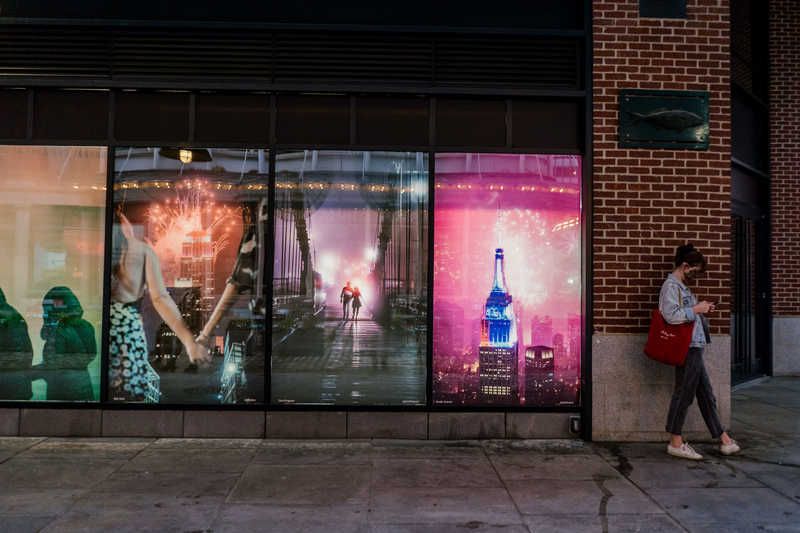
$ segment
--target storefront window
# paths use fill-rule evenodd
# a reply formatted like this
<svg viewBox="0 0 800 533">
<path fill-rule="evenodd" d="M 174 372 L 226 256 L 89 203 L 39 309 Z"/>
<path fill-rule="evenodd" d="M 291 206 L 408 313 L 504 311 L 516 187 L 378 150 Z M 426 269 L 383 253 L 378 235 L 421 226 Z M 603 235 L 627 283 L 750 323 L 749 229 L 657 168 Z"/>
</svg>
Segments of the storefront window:
<svg viewBox="0 0 800 533">
<path fill-rule="evenodd" d="M 113 188 L 114 208 L 111 262 L 111 289 L 109 345 L 109 400 L 121 402 L 227 404 L 264 402 L 265 313 L 264 262 L 268 240 L 268 156 L 264 150 L 163 148 L 119 148 L 115 154 Z"/>
<path fill-rule="evenodd" d="M 0 400 L 77 401 L 98 401 L 100 386 L 100 359 L 99 354 L 103 292 L 104 230 L 107 163 L 107 150 L 99 147 L 0 146 L 0 247 L 6 255 L 0 270 Z"/>
<path fill-rule="evenodd" d="M 433 388 L 435 405 L 572 406 L 579 404 L 581 347 L 580 157 L 563 155 L 524 155 L 451 153 L 436 155 L 434 230 Z"/>
<path fill-rule="evenodd" d="M 424 153 L 392 152 L 305 151 L 278 153 L 276 165 L 276 189 L 271 390 L 273 403 L 290 404 L 382 405 L 416 405 L 426 403 L 427 275 L 428 251 L 427 227 L 428 193 L 428 159 Z"/>
</svg>

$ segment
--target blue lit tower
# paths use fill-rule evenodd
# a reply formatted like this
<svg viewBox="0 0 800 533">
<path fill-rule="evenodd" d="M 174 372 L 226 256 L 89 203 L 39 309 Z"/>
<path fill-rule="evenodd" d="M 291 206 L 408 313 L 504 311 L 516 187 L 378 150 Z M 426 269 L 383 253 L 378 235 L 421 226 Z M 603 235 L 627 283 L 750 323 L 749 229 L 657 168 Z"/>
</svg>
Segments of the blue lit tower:
<svg viewBox="0 0 800 533">
<path fill-rule="evenodd" d="M 485 304 L 481 327 L 481 334 L 479 350 L 480 399 L 486 403 L 512 403 L 518 399 L 518 345 L 517 324 L 512 305 L 512 297 L 508 291 L 504 273 L 504 256 L 503 249 L 499 248 L 495 251 L 494 277 L 493 286 Z"/>
</svg>

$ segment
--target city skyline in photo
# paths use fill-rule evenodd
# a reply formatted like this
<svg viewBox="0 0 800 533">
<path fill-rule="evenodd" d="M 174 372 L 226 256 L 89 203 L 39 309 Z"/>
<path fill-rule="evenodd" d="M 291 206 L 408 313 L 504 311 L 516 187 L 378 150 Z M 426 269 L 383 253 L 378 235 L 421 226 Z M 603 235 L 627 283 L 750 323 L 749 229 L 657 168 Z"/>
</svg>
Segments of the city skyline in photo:
<svg viewBox="0 0 800 533">
<path fill-rule="evenodd" d="M 528 156 L 528 162 L 520 163 L 520 156 L 495 154 L 465 163 L 450 159 L 437 166 L 436 206 L 434 216 L 434 306 L 433 313 L 434 401 L 443 404 L 486 404 L 531 405 L 534 390 L 542 389 L 536 381 L 547 382 L 547 392 L 538 395 L 536 402 L 553 405 L 574 404 L 578 401 L 581 331 L 580 304 L 579 159 L 554 156 Z M 494 327 L 513 337 L 513 342 L 486 342 L 485 336 Z M 490 315 L 504 319 L 504 325 Z"/>
</svg>

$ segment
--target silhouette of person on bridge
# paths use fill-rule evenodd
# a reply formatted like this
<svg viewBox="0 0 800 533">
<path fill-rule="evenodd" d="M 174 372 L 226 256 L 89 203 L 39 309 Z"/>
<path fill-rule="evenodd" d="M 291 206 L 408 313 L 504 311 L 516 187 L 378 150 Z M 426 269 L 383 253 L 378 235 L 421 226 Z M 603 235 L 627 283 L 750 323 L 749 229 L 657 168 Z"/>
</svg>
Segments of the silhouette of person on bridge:
<svg viewBox="0 0 800 533">
<path fill-rule="evenodd" d="M 357 321 L 358 319 L 359 311 L 363 304 L 362 299 L 362 293 L 358 287 L 354 287 L 353 292 L 352 306 L 353 314 L 353 320 Z"/>
<path fill-rule="evenodd" d="M 340 301 L 343 305 L 343 320 L 346 321 L 348 320 L 349 311 L 349 307 L 350 303 L 353 298 L 354 294 L 353 288 L 351 287 L 351 283 L 348 279 L 340 294 Z"/>
</svg>

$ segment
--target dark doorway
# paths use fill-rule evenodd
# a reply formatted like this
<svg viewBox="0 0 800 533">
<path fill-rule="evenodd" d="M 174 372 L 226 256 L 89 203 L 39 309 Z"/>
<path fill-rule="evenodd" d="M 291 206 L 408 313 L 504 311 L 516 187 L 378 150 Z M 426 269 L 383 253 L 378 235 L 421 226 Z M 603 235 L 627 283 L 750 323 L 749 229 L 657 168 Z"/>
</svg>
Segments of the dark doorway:
<svg viewBox="0 0 800 533">
<path fill-rule="evenodd" d="M 770 203 L 768 109 L 768 62 L 763 60 L 768 54 L 768 18 L 767 3 L 754 0 L 731 0 L 731 114 L 732 130 L 731 237 L 732 241 L 731 266 L 732 287 L 731 316 L 732 383 L 736 384 L 771 373 L 770 260 L 770 238 L 769 223 Z"/>
<path fill-rule="evenodd" d="M 732 380 L 734 385 L 766 374 L 768 370 L 770 348 L 768 294 L 766 266 L 767 267 L 765 244 L 768 236 L 766 217 L 753 213 L 734 212 L 732 216 L 732 262 L 731 269 L 733 280 L 731 310 Z"/>
</svg>

